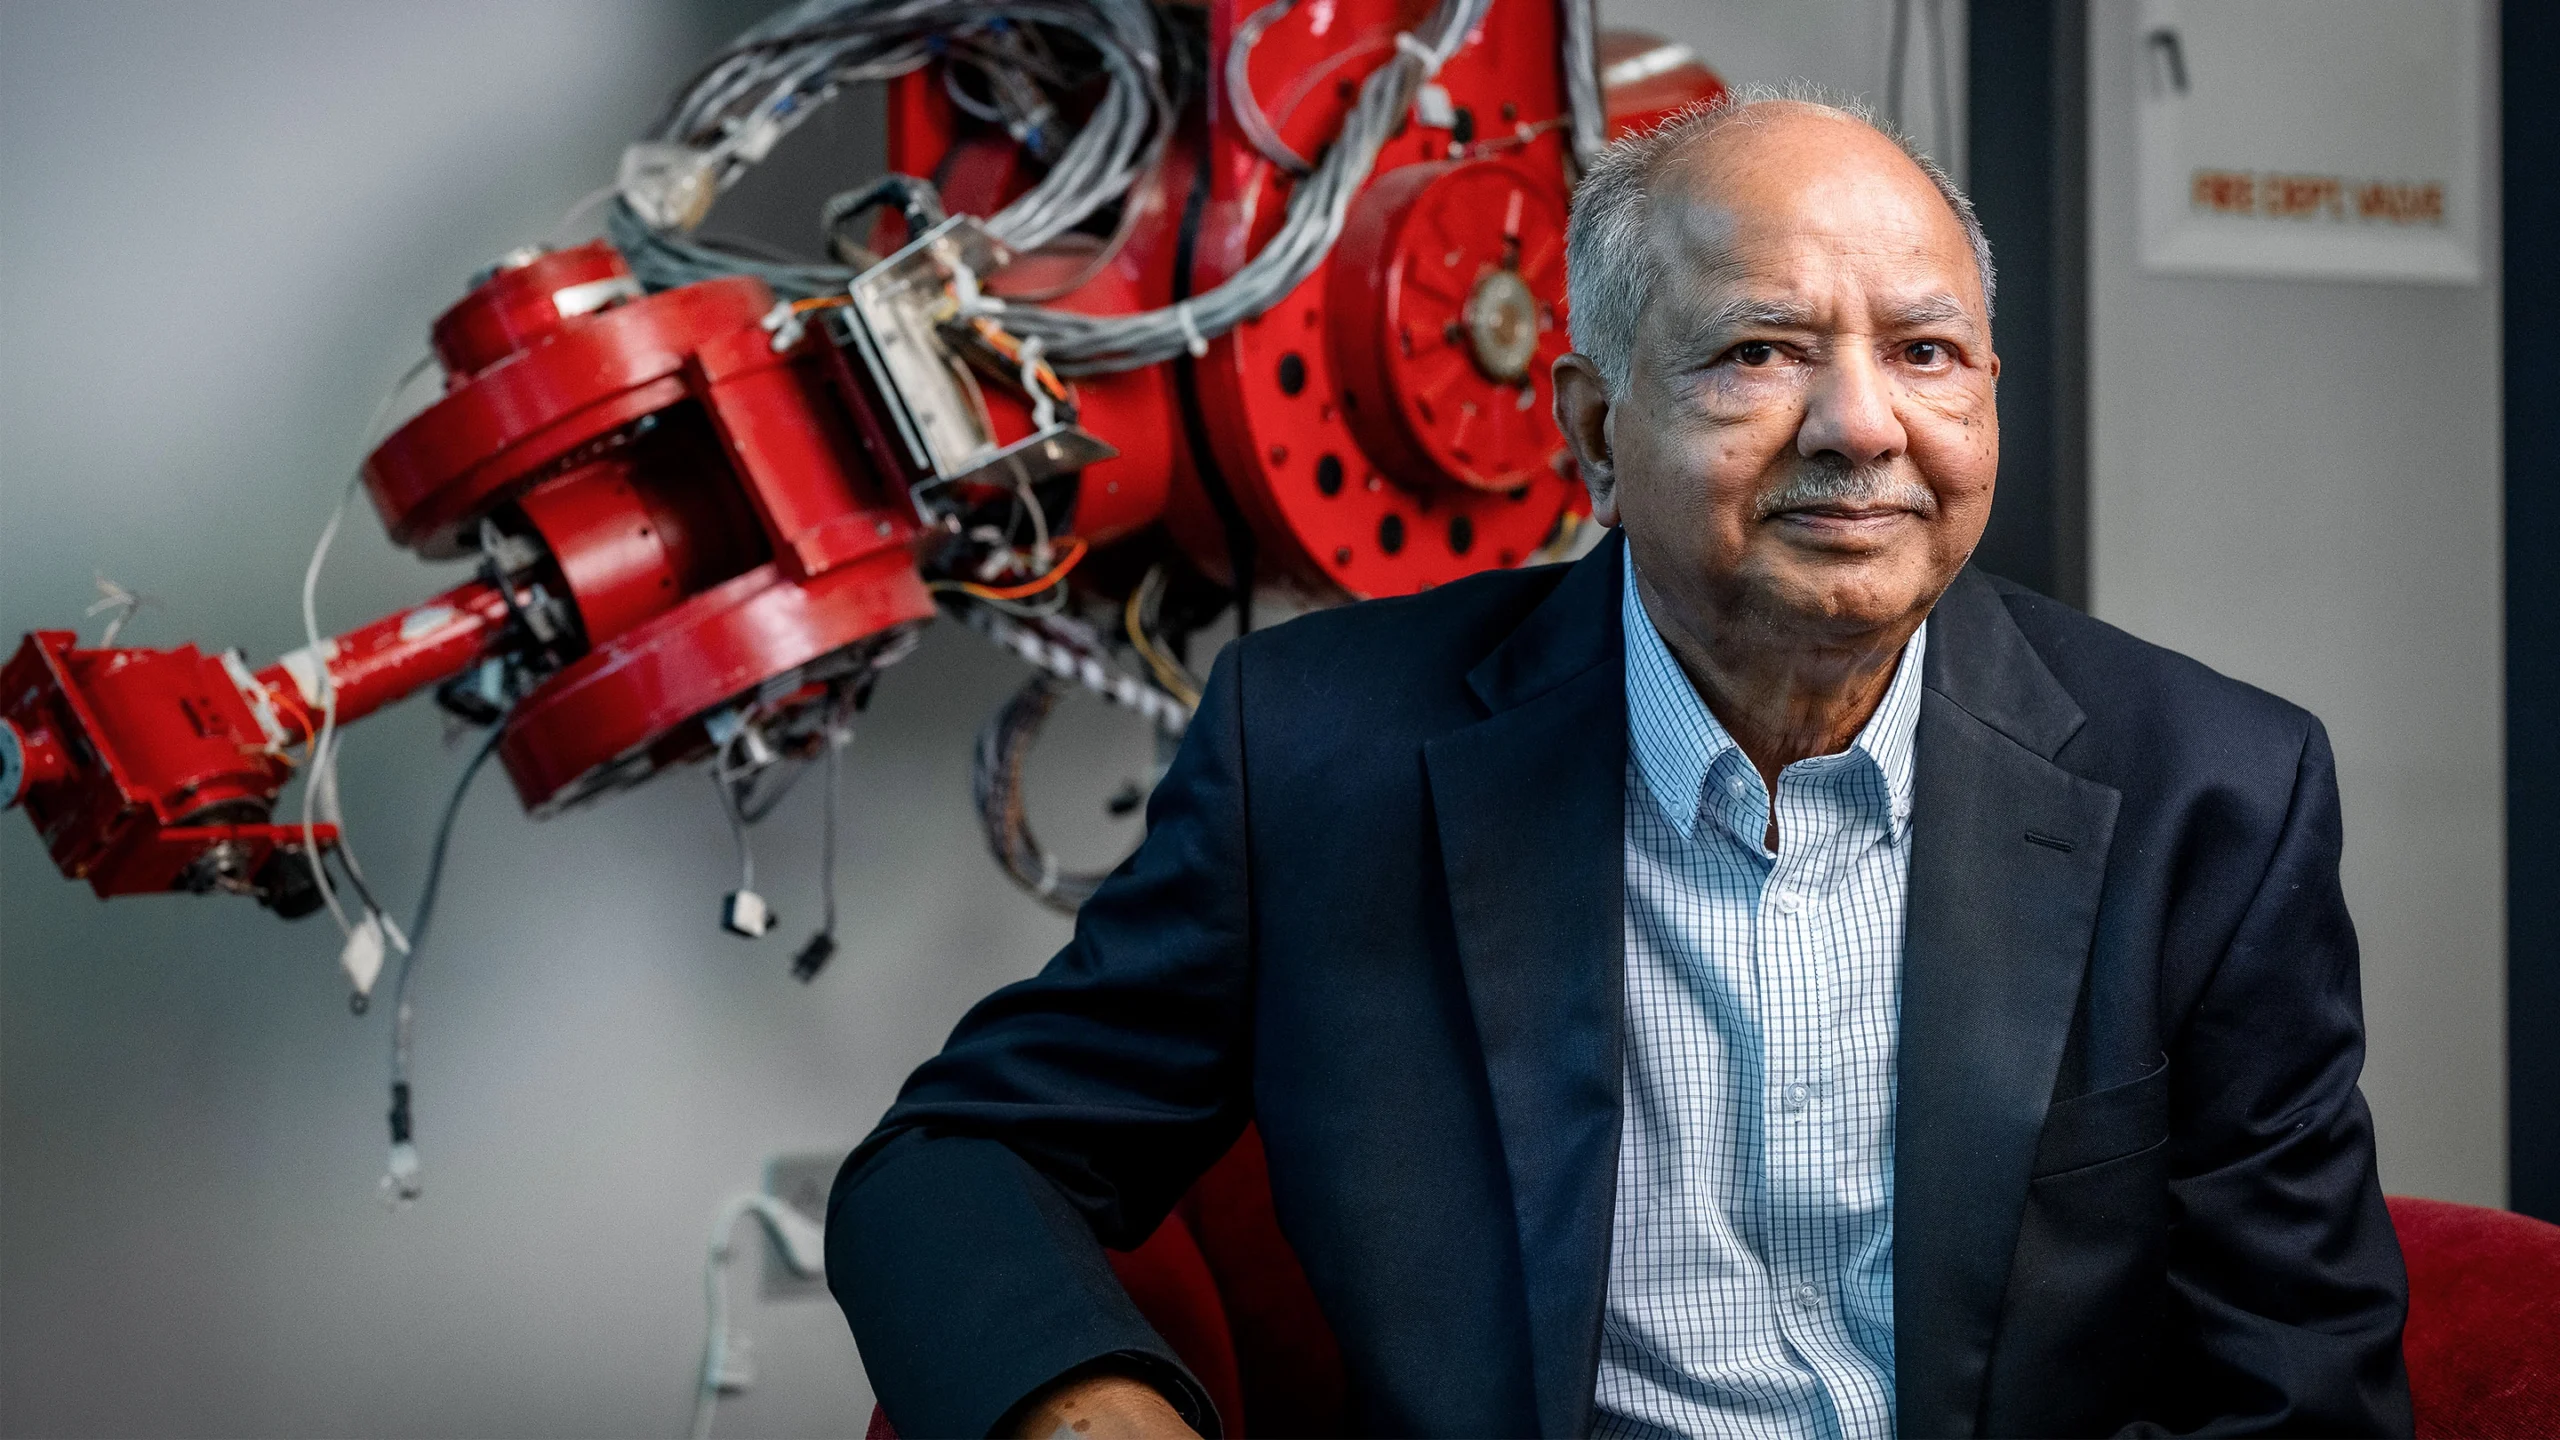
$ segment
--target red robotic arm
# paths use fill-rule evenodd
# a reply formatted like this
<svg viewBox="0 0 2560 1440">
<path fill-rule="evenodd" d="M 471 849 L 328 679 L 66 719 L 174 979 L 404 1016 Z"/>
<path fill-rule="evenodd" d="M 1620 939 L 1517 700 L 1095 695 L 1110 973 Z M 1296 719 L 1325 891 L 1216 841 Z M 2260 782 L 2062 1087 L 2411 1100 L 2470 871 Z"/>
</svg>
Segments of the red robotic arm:
<svg viewBox="0 0 2560 1440">
<path fill-rule="evenodd" d="M 35 632 L 0 671 L 0 798 L 25 808 L 59 867 L 101 894 L 240 891 L 293 915 L 318 906 L 312 871 L 335 831 L 277 821 L 273 806 L 320 732 L 430 687 L 457 714 L 502 728 L 496 750 L 527 810 L 539 817 L 692 759 L 805 755 L 937 609 L 962 613 L 1022 653 L 1178 728 L 1186 695 L 1132 593 L 1166 567 L 1208 594 L 1278 583 L 1315 599 L 1407 593 L 1481 569 L 1525 563 L 1571 525 L 1579 496 L 1549 415 L 1548 368 L 1565 347 L 1563 234 L 1572 156 L 1555 0 L 1496 0 L 1424 87 L 1352 197 L 1329 259 L 1268 306 L 1174 360 L 1066 378 L 980 294 L 1100 317 L 1166 310 L 1240 272 L 1284 228 L 1302 157 L 1323 152 L 1414 19 L 1400 0 L 1318 0 L 1252 12 L 1213 0 L 1204 35 L 1217 64 L 1118 206 L 1117 217 L 1017 255 L 978 222 L 1023 195 L 1037 166 L 1028 141 L 978 112 L 938 58 L 891 82 L 890 164 L 948 202 L 877 220 L 851 284 L 792 302 L 746 273 L 647 291 L 608 243 L 508 256 L 432 327 L 446 391 L 366 458 L 364 487 L 393 540 L 430 559 L 471 557 L 475 580 L 253 672 L 237 653 L 80 647 L 68 631 Z M 1612 36 L 1601 45 L 1615 130 L 1722 93 L 1715 78 L 1674 46 Z"/>
</svg>

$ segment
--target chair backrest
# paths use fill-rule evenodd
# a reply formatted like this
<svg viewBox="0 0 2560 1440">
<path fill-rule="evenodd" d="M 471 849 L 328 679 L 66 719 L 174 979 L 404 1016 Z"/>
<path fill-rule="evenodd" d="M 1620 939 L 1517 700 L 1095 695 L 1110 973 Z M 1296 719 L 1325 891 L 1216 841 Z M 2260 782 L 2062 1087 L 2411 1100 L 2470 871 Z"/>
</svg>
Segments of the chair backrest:
<svg viewBox="0 0 2560 1440">
<path fill-rule="evenodd" d="M 1249 1126 L 1228 1153 L 1199 1179 L 1153 1234 L 1135 1250 L 1108 1254 L 1114 1271 L 1142 1314 L 1208 1390 L 1231 1438 L 1268 1434 L 1312 1440 L 1345 1434 L 1344 1383 L 1339 1351 L 1307 1280 L 1274 1215 L 1267 1162 L 1258 1132 Z M 898 1440 L 897 1431 L 876 1407 L 865 1440 Z"/>
<path fill-rule="evenodd" d="M 1298 1260 L 1274 1215 L 1267 1159 L 1257 1130 L 1249 1126 L 1226 1156 L 1201 1177 L 1174 1213 L 1189 1229 L 1216 1282 L 1234 1348 L 1241 1409 L 1229 1411 L 1229 1434 L 1327 1438 L 1346 1432 L 1345 1380 L 1339 1348 Z"/>
<path fill-rule="evenodd" d="M 2508 1212 L 2411 1197 L 2391 1197 L 2388 1202 L 2410 1274 L 2410 1309 L 2403 1345 L 2415 1403 L 2417 1434 L 2425 1440 L 2535 1440 L 2560 1435 L 2560 1227 Z"/>
</svg>

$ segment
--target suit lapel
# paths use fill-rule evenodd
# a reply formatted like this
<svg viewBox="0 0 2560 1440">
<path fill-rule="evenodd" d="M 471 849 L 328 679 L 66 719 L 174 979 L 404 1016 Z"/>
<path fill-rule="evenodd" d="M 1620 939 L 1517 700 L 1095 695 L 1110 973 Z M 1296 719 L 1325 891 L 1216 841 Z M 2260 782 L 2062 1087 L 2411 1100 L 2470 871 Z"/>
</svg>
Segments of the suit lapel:
<svg viewBox="0 0 2560 1440">
<path fill-rule="evenodd" d="M 1967 570 L 1934 611 L 1919 729 L 1898 1079 L 1895 1189 L 1896 1379 L 1902 1431 L 1916 1436 L 1973 1432 L 2033 1155 L 2091 945 L 2119 793 L 2066 772 L 2051 760 L 2085 718 L 2029 646 L 1988 581 Z M 1625 696 L 1618 588 L 1621 541 L 1614 535 L 1579 565 L 1468 678 L 1489 716 L 1423 747 L 1457 944 L 1514 1194 L 1540 1431 L 1576 1435 L 1588 1429 L 1606 1287 L 1622 1097 Z"/>
<path fill-rule="evenodd" d="M 1913 834 L 1899 1048 L 1895 1176 L 1896 1383 L 1904 1435 L 1973 1434 L 2036 1145 L 2089 954 L 2119 793 L 2061 770 L 2051 759 L 2086 718 L 2035 655 L 1989 582 L 1966 570 L 1934 611 L 1918 729 Z"/>
<path fill-rule="evenodd" d="M 1611 1235 L 1621 1088 L 1624 693 L 1617 536 L 1578 564 L 1469 679 L 1490 716 L 1425 745 L 1425 761 L 1446 873 L 1456 947 L 1484 1057 L 1512 1189 L 1526 1293 L 1538 1427 L 1546 1435 L 1582 1434 L 1589 1425 Z"/>
</svg>

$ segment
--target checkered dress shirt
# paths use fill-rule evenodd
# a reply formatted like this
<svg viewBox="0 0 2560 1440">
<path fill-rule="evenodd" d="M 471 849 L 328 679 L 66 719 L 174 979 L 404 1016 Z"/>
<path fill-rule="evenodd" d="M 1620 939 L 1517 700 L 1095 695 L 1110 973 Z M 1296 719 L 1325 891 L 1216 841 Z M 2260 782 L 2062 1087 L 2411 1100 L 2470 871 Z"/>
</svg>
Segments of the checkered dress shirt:
<svg viewBox="0 0 2560 1440">
<path fill-rule="evenodd" d="M 1915 734 L 1926 626 L 1910 640 L 1882 704 L 1847 751 L 1788 765 L 1775 796 L 1780 848 L 1764 846 L 1772 800 L 1754 767 L 1703 703 L 1660 637 L 1637 595 L 1630 558 L 1623 591 L 1630 754 L 1625 798 L 1625 1105 L 1594 1433 L 1602 1436 L 1887 1437 L 1894 1433 L 1892 1178 L 1900 967 L 1904 939 Z"/>
</svg>

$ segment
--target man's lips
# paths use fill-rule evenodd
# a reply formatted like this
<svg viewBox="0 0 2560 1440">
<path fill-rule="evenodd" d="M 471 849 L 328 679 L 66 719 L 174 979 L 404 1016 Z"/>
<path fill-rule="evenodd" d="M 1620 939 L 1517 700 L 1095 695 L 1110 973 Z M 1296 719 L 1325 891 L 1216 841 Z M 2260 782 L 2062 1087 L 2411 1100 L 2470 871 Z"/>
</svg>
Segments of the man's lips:
<svg viewBox="0 0 2560 1440">
<path fill-rule="evenodd" d="M 1863 524 L 1884 522 L 1917 515 L 1916 511 L 1904 506 L 1826 503 L 1775 511 L 1770 518 L 1796 521 L 1802 523 Z"/>
</svg>

